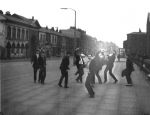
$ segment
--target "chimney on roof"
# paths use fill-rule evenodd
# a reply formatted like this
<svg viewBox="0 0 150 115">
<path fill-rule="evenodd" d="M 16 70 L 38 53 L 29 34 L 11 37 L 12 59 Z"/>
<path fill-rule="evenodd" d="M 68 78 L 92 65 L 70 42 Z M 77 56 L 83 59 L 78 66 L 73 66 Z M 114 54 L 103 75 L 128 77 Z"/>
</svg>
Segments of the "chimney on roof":
<svg viewBox="0 0 150 115">
<path fill-rule="evenodd" d="M 34 16 L 32 16 L 32 20 L 34 20 Z"/>
<path fill-rule="evenodd" d="M 8 12 L 7 10 L 6 15 L 10 15 L 9 16 L 11 15 L 9 10 Z"/>
<path fill-rule="evenodd" d="M 46 26 L 46 29 L 48 29 L 48 26 Z"/>
<path fill-rule="evenodd" d="M 0 10 L 0 14 L 3 14 L 3 12 L 4 11 Z"/>
<path fill-rule="evenodd" d="M 141 29 L 139 27 L 139 33 L 141 33 Z"/>
<path fill-rule="evenodd" d="M 57 26 L 56 28 L 56 32 L 58 32 L 59 31 Z"/>
<path fill-rule="evenodd" d="M 51 29 L 53 31 L 55 31 L 53 26 Z"/>
</svg>

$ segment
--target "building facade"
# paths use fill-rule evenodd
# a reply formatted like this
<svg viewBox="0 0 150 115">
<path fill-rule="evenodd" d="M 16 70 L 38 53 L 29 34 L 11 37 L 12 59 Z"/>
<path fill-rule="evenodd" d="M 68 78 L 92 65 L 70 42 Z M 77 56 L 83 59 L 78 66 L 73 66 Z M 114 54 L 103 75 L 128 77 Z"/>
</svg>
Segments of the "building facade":
<svg viewBox="0 0 150 115">
<path fill-rule="evenodd" d="M 97 39 L 93 37 L 86 34 L 86 32 L 80 29 L 76 29 L 72 27 L 70 27 L 70 29 L 65 30 L 61 30 L 61 31 L 64 35 L 65 36 L 69 38 L 65 41 L 67 41 L 67 50 L 68 50 L 73 53 L 75 48 L 80 48 L 84 53 L 89 54 L 95 54 L 95 53 L 97 50 L 97 44 L 98 46 L 97 41 Z"/>
<path fill-rule="evenodd" d="M 47 57 L 56 56 L 62 56 L 63 54 L 67 49 L 67 43 L 68 45 L 67 40 L 68 38 L 63 35 L 62 33 L 58 32 L 58 30 L 50 29 L 47 27 L 45 28 L 43 28 L 39 29 L 39 46 L 38 44 L 39 48 L 45 49 L 44 50 L 46 53 Z"/>
<path fill-rule="evenodd" d="M 6 17 L 5 24 L 6 30 L 5 28 L 6 35 L 4 47 L 5 47 L 5 58 L 11 59 L 12 58 L 27 58 L 31 57 L 34 52 L 35 52 L 36 48 L 37 41 L 38 37 L 38 30 L 40 27 L 40 26 L 37 20 L 34 20 L 34 18 L 30 19 L 28 19 L 24 17 L 17 14 L 15 14 L 11 15 L 10 12 L 6 12 L 6 14 L 0 14 L 0 15 Z"/>
<path fill-rule="evenodd" d="M 150 13 L 148 13 L 147 22 L 146 28 L 146 32 L 141 32 L 140 28 L 139 31 L 140 32 L 134 32 L 127 34 L 127 39 L 123 44 L 125 45 L 123 45 L 125 49 L 127 55 L 133 55 L 131 56 L 135 57 L 150 58 L 150 44 L 149 46 L 150 42 Z"/>
<path fill-rule="evenodd" d="M 148 13 L 147 22 L 146 28 L 147 26 L 146 30 L 147 32 L 146 35 L 147 33 L 146 43 L 147 49 L 146 50 L 146 54 L 150 59 L 150 13 Z"/>
<path fill-rule="evenodd" d="M 6 33 L 6 29 L 5 22 L 6 18 L 4 16 L 0 15 L 0 59 L 3 59 L 5 56 L 5 43 Z"/>
<path fill-rule="evenodd" d="M 146 47 L 144 47 L 146 43 L 146 33 L 142 32 L 132 32 L 134 33 L 127 34 L 127 48 L 126 46 L 127 50 L 127 53 L 134 56 L 142 56 L 146 55 Z"/>
</svg>

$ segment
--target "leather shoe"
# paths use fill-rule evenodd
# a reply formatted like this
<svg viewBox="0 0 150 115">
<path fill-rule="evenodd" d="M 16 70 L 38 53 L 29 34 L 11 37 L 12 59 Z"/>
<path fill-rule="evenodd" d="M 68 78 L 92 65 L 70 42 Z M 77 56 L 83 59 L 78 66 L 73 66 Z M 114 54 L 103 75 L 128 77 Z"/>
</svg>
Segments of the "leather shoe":
<svg viewBox="0 0 150 115">
<path fill-rule="evenodd" d="M 60 84 L 57 85 L 60 87 L 62 87 L 62 85 Z"/>
<path fill-rule="evenodd" d="M 63 87 L 66 88 L 70 88 L 67 86 Z"/>
</svg>

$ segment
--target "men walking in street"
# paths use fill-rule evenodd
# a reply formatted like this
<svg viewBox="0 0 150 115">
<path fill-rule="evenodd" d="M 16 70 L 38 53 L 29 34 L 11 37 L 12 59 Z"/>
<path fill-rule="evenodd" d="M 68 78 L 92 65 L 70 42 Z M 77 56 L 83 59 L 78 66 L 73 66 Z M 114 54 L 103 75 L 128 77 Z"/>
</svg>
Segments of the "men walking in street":
<svg viewBox="0 0 150 115">
<path fill-rule="evenodd" d="M 39 74 L 39 78 L 38 82 L 42 84 L 44 84 L 44 83 L 46 76 L 46 57 L 44 52 L 41 52 L 40 56 L 39 57 L 39 66 L 40 70 Z"/>
<path fill-rule="evenodd" d="M 34 75 L 34 83 L 36 83 L 37 76 L 37 72 L 39 69 L 39 50 L 36 50 L 36 52 L 31 59 L 31 63 L 33 67 Z"/>
<path fill-rule="evenodd" d="M 85 54 L 80 54 L 79 66 L 78 73 L 79 74 L 76 80 L 78 83 L 80 81 L 82 84 L 82 77 L 84 73 L 84 69 L 85 63 L 83 59 L 83 55 Z"/>
<path fill-rule="evenodd" d="M 89 65 L 89 72 L 85 82 L 85 87 L 86 87 L 88 92 L 90 96 L 90 98 L 94 98 L 95 94 L 95 92 L 94 92 L 92 87 L 94 76 L 95 78 L 95 67 L 94 69 L 95 65 L 95 61 L 96 60 L 92 59 Z"/>
<path fill-rule="evenodd" d="M 115 52 L 111 55 L 113 56 L 108 56 L 108 59 L 106 67 L 104 73 L 104 83 L 108 82 L 107 81 L 107 72 L 109 71 L 110 76 L 114 79 L 114 83 L 116 83 L 118 81 L 112 72 L 113 67 L 116 56 L 115 58 Z"/>
<path fill-rule="evenodd" d="M 70 65 L 69 58 L 69 52 L 67 52 L 63 58 L 61 64 L 60 63 L 61 76 L 58 84 L 60 88 L 61 87 L 63 86 L 61 85 L 64 78 L 65 78 L 64 84 L 64 88 L 69 88 L 68 85 L 68 77 L 69 63 Z"/>
<path fill-rule="evenodd" d="M 102 69 L 103 63 L 104 60 L 100 58 L 100 55 L 101 51 L 98 51 L 95 56 L 94 59 L 93 59 L 95 64 L 93 64 L 94 74 L 94 76 L 96 75 L 96 76 L 98 80 L 99 84 L 102 84 L 102 82 L 101 78 L 99 74 L 99 71 Z M 93 84 L 95 84 L 95 76 L 94 78 L 93 76 Z"/>
<path fill-rule="evenodd" d="M 74 65 L 76 65 L 77 69 L 76 73 L 75 74 L 75 75 L 79 74 L 79 70 L 80 64 L 79 65 L 80 57 L 80 49 L 78 47 L 75 51 L 74 56 Z"/>
<path fill-rule="evenodd" d="M 130 58 L 128 57 L 126 61 L 126 69 L 122 71 L 122 77 L 125 76 L 126 76 L 127 84 L 126 86 L 132 86 L 133 82 L 132 84 L 131 74 L 134 70 L 133 64 Z"/>
</svg>

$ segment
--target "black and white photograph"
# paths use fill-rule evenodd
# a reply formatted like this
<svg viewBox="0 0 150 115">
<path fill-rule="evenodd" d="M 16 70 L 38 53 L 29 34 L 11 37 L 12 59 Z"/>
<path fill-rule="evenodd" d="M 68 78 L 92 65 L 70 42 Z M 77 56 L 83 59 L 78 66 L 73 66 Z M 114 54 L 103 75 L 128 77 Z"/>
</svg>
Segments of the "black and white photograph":
<svg viewBox="0 0 150 115">
<path fill-rule="evenodd" d="M 150 115 L 150 0 L 1 0 L 0 3 L 0 73 L 0 115 Z"/>
</svg>

